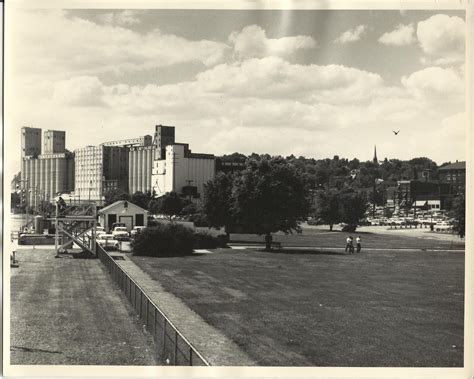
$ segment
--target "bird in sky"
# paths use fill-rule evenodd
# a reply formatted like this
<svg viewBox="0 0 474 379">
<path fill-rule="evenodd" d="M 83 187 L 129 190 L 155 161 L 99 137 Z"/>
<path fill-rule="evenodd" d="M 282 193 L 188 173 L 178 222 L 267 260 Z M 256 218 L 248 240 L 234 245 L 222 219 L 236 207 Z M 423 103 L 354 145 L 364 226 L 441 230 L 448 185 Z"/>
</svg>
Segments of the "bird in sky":
<svg viewBox="0 0 474 379">
<path fill-rule="evenodd" d="M 395 135 L 399 135 L 398 134 L 400 131 L 401 130 L 395 131 L 392 130 Z"/>
</svg>

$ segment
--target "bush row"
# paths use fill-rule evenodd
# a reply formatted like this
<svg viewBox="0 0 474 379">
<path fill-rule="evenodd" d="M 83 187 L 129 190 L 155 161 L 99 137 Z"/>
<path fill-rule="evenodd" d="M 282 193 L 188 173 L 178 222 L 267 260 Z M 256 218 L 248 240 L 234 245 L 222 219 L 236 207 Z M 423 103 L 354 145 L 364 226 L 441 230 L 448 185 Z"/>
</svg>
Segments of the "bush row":
<svg viewBox="0 0 474 379">
<path fill-rule="evenodd" d="M 195 248 L 202 249 L 225 247 L 226 243 L 226 235 L 221 235 L 216 237 L 204 232 L 196 232 L 182 225 L 172 223 L 144 229 L 140 234 L 138 234 L 132 242 L 132 250 L 134 255 L 147 256 L 167 257 L 172 256 L 182 256 L 191 254 Z"/>
</svg>

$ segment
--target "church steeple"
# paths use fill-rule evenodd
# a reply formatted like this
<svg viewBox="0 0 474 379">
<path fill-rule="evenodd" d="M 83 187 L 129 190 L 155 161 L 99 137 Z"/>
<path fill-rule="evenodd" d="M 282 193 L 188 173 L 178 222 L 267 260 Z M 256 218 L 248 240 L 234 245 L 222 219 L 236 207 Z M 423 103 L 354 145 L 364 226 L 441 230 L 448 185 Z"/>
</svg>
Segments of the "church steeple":
<svg viewBox="0 0 474 379">
<path fill-rule="evenodd" d="M 378 164 L 377 154 L 376 149 L 376 145 L 374 145 L 374 154 L 373 163 Z"/>
</svg>

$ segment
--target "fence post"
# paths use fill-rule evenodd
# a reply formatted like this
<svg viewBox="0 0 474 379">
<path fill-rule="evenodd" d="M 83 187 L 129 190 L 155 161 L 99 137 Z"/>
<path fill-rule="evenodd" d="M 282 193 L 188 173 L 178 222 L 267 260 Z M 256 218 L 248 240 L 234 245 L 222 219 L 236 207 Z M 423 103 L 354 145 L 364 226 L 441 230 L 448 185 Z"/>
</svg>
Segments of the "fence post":
<svg viewBox="0 0 474 379">
<path fill-rule="evenodd" d="M 148 318 L 149 302 L 147 297 L 146 299 L 145 308 L 146 316 L 145 314 L 146 327 L 148 330 Z"/>
<path fill-rule="evenodd" d="M 165 357 L 166 341 L 166 319 L 163 315 L 163 358 Z"/>
<path fill-rule="evenodd" d="M 156 342 L 156 321 L 157 311 L 156 307 L 153 307 L 154 310 L 153 315 L 154 315 L 153 318 L 153 335 Z"/>
<path fill-rule="evenodd" d="M 174 364 L 176 367 L 177 363 L 177 359 L 178 343 L 178 334 L 176 329 L 175 328 L 174 343 Z"/>
<path fill-rule="evenodd" d="M 140 291 L 140 303 L 139 314 L 141 320 L 142 317 L 142 291 Z"/>
<path fill-rule="evenodd" d="M 191 346 L 189 346 L 189 366 L 192 366 L 193 364 L 192 359 L 193 351 Z"/>
</svg>

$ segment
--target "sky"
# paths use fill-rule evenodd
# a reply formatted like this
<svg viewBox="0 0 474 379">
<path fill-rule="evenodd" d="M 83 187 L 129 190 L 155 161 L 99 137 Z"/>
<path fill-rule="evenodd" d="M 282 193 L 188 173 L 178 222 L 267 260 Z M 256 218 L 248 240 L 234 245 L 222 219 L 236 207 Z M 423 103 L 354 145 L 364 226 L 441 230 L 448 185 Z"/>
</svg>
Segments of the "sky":
<svg viewBox="0 0 474 379">
<path fill-rule="evenodd" d="M 236 152 L 303 156 L 317 159 L 335 156 L 372 160 L 375 144 L 379 159 L 428 157 L 439 163 L 465 159 L 465 60 L 464 56 L 465 24 L 463 11 L 366 10 L 108 10 L 15 10 L 15 22 L 7 26 L 5 66 L 7 92 L 5 136 L 7 143 L 18 147 L 7 160 L 20 167 L 20 128 L 24 126 L 66 131 L 67 149 L 154 133 L 154 125 L 175 125 L 177 141 L 189 143 L 192 151 L 220 155 Z"/>
</svg>

